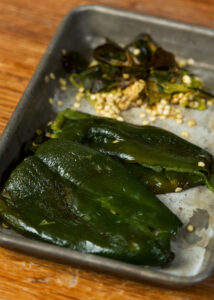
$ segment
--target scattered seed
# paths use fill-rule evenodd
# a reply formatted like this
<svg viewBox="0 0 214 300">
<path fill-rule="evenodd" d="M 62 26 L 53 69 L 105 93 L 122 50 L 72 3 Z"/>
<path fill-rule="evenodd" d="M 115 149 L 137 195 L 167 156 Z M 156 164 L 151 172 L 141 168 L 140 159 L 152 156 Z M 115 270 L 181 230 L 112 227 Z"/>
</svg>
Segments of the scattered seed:
<svg viewBox="0 0 214 300">
<path fill-rule="evenodd" d="M 142 122 L 142 125 L 149 125 L 149 121 L 146 121 L 146 120 Z"/>
<path fill-rule="evenodd" d="M 189 66 L 193 66 L 195 64 L 195 60 L 193 58 L 189 58 L 188 60 L 187 58 L 187 63 Z"/>
<path fill-rule="evenodd" d="M 67 90 L 67 86 L 65 86 L 61 85 L 60 87 L 61 91 L 66 91 Z"/>
<path fill-rule="evenodd" d="M 133 54 L 136 56 L 138 56 L 140 53 L 141 52 L 140 49 L 136 48 L 133 50 Z"/>
<path fill-rule="evenodd" d="M 199 161 L 198 164 L 199 167 L 205 167 L 205 163 L 203 161 Z"/>
<path fill-rule="evenodd" d="M 32 146 L 36 148 L 37 147 L 39 147 L 37 146 L 39 145 L 34 142 L 32 142 Z"/>
<path fill-rule="evenodd" d="M 182 80 L 185 84 L 190 85 L 192 81 L 190 76 L 186 75 L 185 74 L 182 78 Z"/>
<path fill-rule="evenodd" d="M 189 127 L 193 127 L 197 125 L 196 121 L 194 120 L 189 120 L 187 123 L 187 124 Z"/>
<path fill-rule="evenodd" d="M 182 59 L 179 59 L 178 62 L 179 67 L 183 68 L 184 67 L 185 67 L 187 63 L 186 60 Z"/>
<path fill-rule="evenodd" d="M 45 83 L 49 83 L 49 76 L 47 74 L 44 78 Z"/>
<path fill-rule="evenodd" d="M 181 136 L 184 138 L 189 138 L 190 136 L 190 134 L 188 132 L 184 131 L 182 133 L 181 131 Z"/>
<path fill-rule="evenodd" d="M 53 80 L 55 80 L 55 76 L 53 72 L 52 71 L 49 75 L 49 77 Z"/>
<path fill-rule="evenodd" d="M 182 119 L 183 117 L 183 115 L 181 114 L 177 114 L 176 117 L 176 119 Z"/>
<path fill-rule="evenodd" d="M 6 229 L 9 228 L 5 223 L 0 224 L 2 225 L 2 227 Z"/>
<path fill-rule="evenodd" d="M 48 100 L 49 103 L 52 104 L 53 104 L 53 98 L 51 96 Z"/>
<path fill-rule="evenodd" d="M 63 101 L 62 100 L 58 100 L 57 102 L 56 100 L 56 104 L 58 107 L 62 107 L 63 105 Z"/>
<path fill-rule="evenodd" d="M 142 100 L 140 99 L 136 101 L 136 106 L 140 107 L 142 104 Z"/>
<path fill-rule="evenodd" d="M 153 116 L 157 116 L 157 112 L 154 110 L 152 111 L 151 112 L 152 117 Z"/>
<path fill-rule="evenodd" d="M 90 96 L 91 100 L 95 100 L 96 99 L 96 95 L 92 95 Z"/>
<path fill-rule="evenodd" d="M 90 64 L 89 66 L 91 67 L 97 65 L 99 63 L 95 60 L 93 60 Z"/>
<path fill-rule="evenodd" d="M 190 225 L 187 225 L 186 229 L 188 232 L 192 232 L 196 229 L 195 228 L 192 224 L 188 224 Z"/>
<path fill-rule="evenodd" d="M 176 119 L 176 123 L 178 124 L 182 124 L 183 122 L 183 120 L 181 119 Z"/>
<path fill-rule="evenodd" d="M 128 79 L 130 77 L 128 73 L 124 73 L 123 76 L 124 79 Z"/>
<path fill-rule="evenodd" d="M 198 108 L 199 107 L 199 103 L 197 102 L 193 102 L 192 108 L 193 107 L 194 108 Z"/>
<path fill-rule="evenodd" d="M 42 130 L 41 129 L 37 129 L 36 132 L 37 135 L 41 135 L 42 134 Z"/>
<path fill-rule="evenodd" d="M 207 102 L 207 106 L 212 106 L 214 103 L 212 100 L 208 100 Z"/>
<path fill-rule="evenodd" d="M 123 117 L 119 116 L 120 117 L 117 117 L 118 122 L 119 121 L 123 121 L 124 120 Z"/>
<path fill-rule="evenodd" d="M 84 96 L 84 93 L 80 92 L 78 92 L 75 97 L 76 102 L 77 101 L 81 101 Z"/>
<path fill-rule="evenodd" d="M 163 115 L 168 116 L 169 115 L 169 111 L 168 110 L 164 110 L 163 113 Z"/>
<path fill-rule="evenodd" d="M 67 85 L 67 83 L 66 79 L 62 78 L 59 78 L 59 81 L 60 85 L 65 86 Z"/>
<path fill-rule="evenodd" d="M 146 117 L 146 113 L 142 112 L 143 113 L 140 113 L 139 117 L 141 118 L 145 118 Z"/>
<path fill-rule="evenodd" d="M 73 106 L 75 108 L 79 108 L 80 107 L 80 103 L 79 102 L 75 102 Z"/>
<path fill-rule="evenodd" d="M 152 116 L 148 119 L 152 122 L 154 122 L 158 119 L 154 116 Z"/>
<path fill-rule="evenodd" d="M 164 105 L 165 105 L 169 102 L 165 99 L 161 99 L 160 103 Z"/>
</svg>

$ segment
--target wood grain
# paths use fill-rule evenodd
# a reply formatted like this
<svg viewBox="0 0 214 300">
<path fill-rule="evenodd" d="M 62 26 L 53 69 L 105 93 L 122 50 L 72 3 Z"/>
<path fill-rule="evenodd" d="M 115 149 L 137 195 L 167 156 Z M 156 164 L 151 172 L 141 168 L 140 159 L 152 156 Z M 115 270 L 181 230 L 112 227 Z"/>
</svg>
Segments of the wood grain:
<svg viewBox="0 0 214 300">
<path fill-rule="evenodd" d="M 58 1 L 48 0 L 38 0 L 34 1 L 24 0 L 0 0 L 0 134 L 4 128 L 23 92 L 50 40 L 63 16 L 71 9 L 78 5 L 94 3 L 95 4 L 108 5 L 172 19 L 214 28 L 214 0 L 137 0 L 111 0 L 89 1 L 65 0 Z M 0 299 L 5 300 L 23 299 L 27 300 L 50 299 L 96 300 L 100 299 L 111 300 L 130 299 L 163 300 L 178 300 L 183 299 L 187 300 L 212 299 L 214 292 L 214 277 L 196 286 L 178 290 L 155 287 L 148 284 L 141 284 L 66 266 L 27 256 L 0 248 Z"/>
</svg>

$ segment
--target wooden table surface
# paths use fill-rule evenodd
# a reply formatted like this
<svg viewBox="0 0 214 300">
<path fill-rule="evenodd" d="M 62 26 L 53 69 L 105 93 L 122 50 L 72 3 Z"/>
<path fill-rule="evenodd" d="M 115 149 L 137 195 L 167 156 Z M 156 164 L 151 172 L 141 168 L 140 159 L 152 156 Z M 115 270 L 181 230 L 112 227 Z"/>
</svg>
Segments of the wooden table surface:
<svg viewBox="0 0 214 300">
<path fill-rule="evenodd" d="M 98 4 L 121 8 L 167 18 L 214 28 L 214 0 L 101 0 L 97 1 L 67 0 L 0 0 L 0 133 L 2 132 L 36 67 L 59 23 L 63 16 L 71 9 L 78 5 L 85 4 Z M 179 290 L 172 290 L 138 283 L 62 265 L 20 254 L 0 248 L 0 300 L 7 300 L 21 299 L 28 300 L 46 299 L 101 300 L 129 300 L 134 299 L 159 300 L 181 300 L 214 299 L 214 276 L 199 285 Z"/>
</svg>

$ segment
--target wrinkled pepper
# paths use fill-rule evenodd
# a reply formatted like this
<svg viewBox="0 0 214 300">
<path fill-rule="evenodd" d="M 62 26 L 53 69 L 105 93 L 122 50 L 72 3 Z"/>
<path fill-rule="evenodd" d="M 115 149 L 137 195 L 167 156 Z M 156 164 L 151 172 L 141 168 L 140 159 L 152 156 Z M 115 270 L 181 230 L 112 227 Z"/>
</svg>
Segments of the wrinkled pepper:
<svg viewBox="0 0 214 300">
<path fill-rule="evenodd" d="M 194 186 L 205 183 L 210 190 L 214 191 L 214 160 L 211 154 L 197 146 L 185 140 L 166 130 L 152 126 L 139 126 L 107 118 L 98 117 L 87 114 L 66 109 L 58 114 L 56 120 L 51 127 L 53 131 L 52 138 L 65 137 L 87 145 L 99 151 L 120 159 L 127 163 L 136 164 L 145 168 L 149 168 L 154 171 L 154 174 L 150 174 L 151 179 L 149 184 L 154 192 L 156 188 L 156 183 L 152 184 L 154 177 L 160 178 L 159 184 L 161 187 L 161 179 L 165 182 L 163 189 L 158 189 L 158 192 L 169 192 L 173 190 L 176 181 L 181 188 Z M 141 169 L 141 174 L 147 169 Z"/>
<path fill-rule="evenodd" d="M 127 171 L 124 166 L 110 157 L 88 147 L 67 139 L 60 138 L 46 141 L 39 146 L 34 156 L 29 156 L 13 170 L 0 195 L 0 215 L 3 221 L 11 227 L 25 235 L 37 238 L 58 245 L 71 248 L 78 251 L 95 254 L 136 264 L 157 265 L 165 265 L 171 261 L 170 242 L 171 237 L 175 235 L 181 224 L 178 218 L 167 208 L 144 186 Z"/>
</svg>

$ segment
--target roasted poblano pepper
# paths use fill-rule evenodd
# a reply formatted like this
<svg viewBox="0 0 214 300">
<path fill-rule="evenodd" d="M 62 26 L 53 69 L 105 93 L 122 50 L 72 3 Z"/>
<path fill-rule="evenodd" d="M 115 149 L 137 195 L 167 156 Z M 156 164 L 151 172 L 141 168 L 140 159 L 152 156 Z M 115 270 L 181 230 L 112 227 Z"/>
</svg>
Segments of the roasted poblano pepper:
<svg viewBox="0 0 214 300">
<path fill-rule="evenodd" d="M 120 159 L 127 163 L 136 163 L 141 166 L 152 169 L 153 171 L 158 172 L 157 178 L 163 175 L 164 179 L 169 180 L 168 188 L 164 188 L 162 192 L 170 191 L 174 188 L 174 184 L 170 178 L 173 178 L 175 174 L 170 172 L 182 173 L 184 177 L 182 181 L 180 174 L 175 181 L 180 182 L 183 188 L 197 185 L 205 182 L 210 189 L 214 191 L 214 159 L 208 152 L 193 144 L 165 130 L 151 126 L 139 126 L 106 118 L 97 117 L 68 109 L 59 114 L 52 126 L 53 133 L 51 137 L 64 137 L 84 143 L 97 150 L 104 153 Z"/>
<path fill-rule="evenodd" d="M 170 239 L 177 231 L 181 224 L 178 218 L 167 208 L 145 187 L 136 179 L 119 163 L 108 156 L 71 140 L 62 138 L 47 141 L 39 146 L 34 156 L 27 157 L 11 174 L 5 185 L 0 197 L 0 214 L 3 221 L 10 226 L 21 233 L 59 245 L 83 252 L 96 254 L 137 264 L 156 265 L 165 265 L 171 260 L 170 245 Z"/>
</svg>

